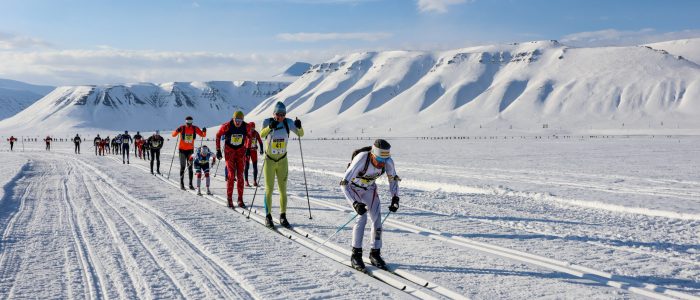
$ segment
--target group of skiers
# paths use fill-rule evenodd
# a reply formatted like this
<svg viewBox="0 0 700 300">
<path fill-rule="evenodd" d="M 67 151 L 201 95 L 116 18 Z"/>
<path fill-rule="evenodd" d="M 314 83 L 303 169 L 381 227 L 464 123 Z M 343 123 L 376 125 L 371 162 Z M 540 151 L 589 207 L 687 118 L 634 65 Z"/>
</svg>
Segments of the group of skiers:
<svg viewBox="0 0 700 300">
<path fill-rule="evenodd" d="M 194 125 L 192 116 L 186 117 L 185 124 L 175 129 L 170 136 L 177 138 L 177 147 L 180 165 L 180 189 L 185 190 L 185 169 L 187 169 L 190 190 L 195 190 L 192 179 L 196 174 L 198 195 L 202 195 L 202 177 L 204 177 L 206 193 L 210 195 L 210 170 L 218 161 L 224 160 L 226 177 L 226 199 L 229 208 L 246 208 L 243 198 L 244 185 L 249 186 L 248 174 L 251 161 L 253 166 L 253 184 L 258 187 L 257 154 L 264 155 L 263 172 L 265 179 L 264 208 L 265 212 L 265 225 L 270 228 L 274 228 L 272 216 L 272 195 L 276 180 L 280 196 L 280 226 L 291 227 L 287 217 L 287 196 L 288 166 L 287 149 L 292 132 L 299 137 L 304 137 L 304 130 L 301 122 L 298 118 L 294 120 L 286 117 L 286 106 L 281 102 L 277 102 L 274 108 L 273 116 L 264 120 L 259 134 L 256 130 L 254 122 L 245 122 L 243 111 L 235 111 L 231 119 L 222 124 L 215 137 L 216 147 L 214 152 L 206 145 L 195 146 L 197 137 L 206 138 L 207 130 Z M 388 210 L 395 213 L 399 207 L 399 180 L 390 151 L 391 146 L 386 140 L 378 139 L 370 146 L 355 150 L 340 183 L 341 190 L 348 203 L 356 213 L 357 220 L 353 230 L 351 264 L 353 268 L 364 271 L 365 267 L 362 258 L 362 241 L 368 217 L 370 222 L 372 246 L 369 253 L 370 263 L 380 268 L 386 268 L 386 264 L 379 253 L 382 246 L 382 222 L 380 201 L 377 191 L 376 180 L 386 173 L 392 198 Z M 164 139 L 158 130 L 146 139 L 139 132 L 132 138 L 127 131 L 112 138 L 101 138 L 98 133 L 94 140 L 96 156 L 111 152 L 117 155 L 121 152 L 123 164 L 129 164 L 130 144 L 135 143 L 135 156 L 145 159 L 150 156 L 150 174 L 160 174 L 160 152 L 164 143 Z M 80 153 L 81 138 L 77 134 L 74 140 L 76 153 Z M 233 202 L 234 183 L 236 183 L 236 203 Z M 48 136 L 45 140 L 49 151 L 51 140 Z M 11 149 L 17 138 L 10 137 Z"/>
</svg>

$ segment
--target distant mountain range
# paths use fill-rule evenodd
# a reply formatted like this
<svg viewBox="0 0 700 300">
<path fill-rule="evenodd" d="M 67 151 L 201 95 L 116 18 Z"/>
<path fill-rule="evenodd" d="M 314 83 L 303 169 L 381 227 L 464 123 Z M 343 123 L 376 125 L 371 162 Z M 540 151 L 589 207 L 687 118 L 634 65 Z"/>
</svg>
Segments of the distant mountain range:
<svg viewBox="0 0 700 300">
<path fill-rule="evenodd" d="M 28 107 L 39 99 L 51 92 L 55 87 L 49 86 L 35 85 L 8 79 L 0 79 L 0 120 L 10 117 L 18 113 Z"/>
<path fill-rule="evenodd" d="M 438 135 L 522 132 L 550 132 L 555 128 L 565 132 L 679 130 L 697 134 L 700 124 L 700 67 L 694 60 L 700 50 L 700 39 L 639 46 L 619 47 L 572 48 L 555 41 L 540 41 L 502 45 L 494 45 L 436 52 L 402 51 L 368 52 L 336 57 L 324 63 L 315 65 L 282 92 L 266 100 L 251 112 L 250 117 L 259 119 L 270 116 L 275 103 L 280 100 L 288 106 L 288 115 L 302 117 L 315 134 L 323 135 L 340 132 L 344 135 L 402 135 L 433 134 Z"/>
<path fill-rule="evenodd" d="M 184 118 L 189 115 L 195 117 L 195 123 L 201 126 L 211 126 L 220 124 L 231 118 L 234 111 L 239 109 L 248 112 L 262 101 L 282 91 L 289 83 L 273 82 L 235 81 L 236 82 L 216 81 L 214 82 L 176 82 L 160 84 L 145 83 L 96 86 L 69 86 L 59 87 L 23 111 L 13 117 L 0 121 L 0 130 L 7 132 L 32 132 L 40 130 L 43 134 L 53 132 L 68 132 L 98 129 L 115 130 L 142 130 L 171 129 L 184 122 Z"/>
</svg>

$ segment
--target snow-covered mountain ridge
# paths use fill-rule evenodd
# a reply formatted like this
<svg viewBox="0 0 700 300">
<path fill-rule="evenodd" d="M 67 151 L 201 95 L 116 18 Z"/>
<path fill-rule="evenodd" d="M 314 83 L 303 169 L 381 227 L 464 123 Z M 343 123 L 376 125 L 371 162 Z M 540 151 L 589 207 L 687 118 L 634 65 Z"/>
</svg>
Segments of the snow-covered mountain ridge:
<svg viewBox="0 0 700 300">
<path fill-rule="evenodd" d="M 32 104 L 36 101 L 52 91 L 55 87 L 49 86 L 35 85 L 13 80 L 4 79 L 0 79 L 0 120 L 10 117 L 18 113 Z"/>
<path fill-rule="evenodd" d="M 324 63 L 315 65 L 284 91 L 266 100 L 252 111 L 251 118 L 262 118 L 270 115 L 275 102 L 281 101 L 286 104 L 290 115 L 302 117 L 319 135 L 341 131 L 346 133 L 361 132 L 380 135 L 447 134 L 501 130 L 528 131 L 556 128 L 570 132 L 605 130 L 692 130 L 700 128 L 700 65 L 672 52 L 647 46 L 583 48 L 571 48 L 554 41 L 536 41 L 524 43 L 484 46 L 437 52 L 403 51 L 369 52 L 338 56 Z M 691 48 L 699 43 L 685 43 Z"/>
<path fill-rule="evenodd" d="M 13 117 L 0 122 L 0 128 L 10 131 L 18 131 L 47 130 L 60 132 L 78 129 L 140 130 L 172 127 L 182 123 L 185 116 L 190 115 L 196 118 L 195 122 L 201 126 L 210 126 L 218 124 L 231 117 L 233 111 L 240 109 L 247 113 L 264 99 L 278 93 L 289 84 L 281 82 L 225 81 L 213 81 L 211 82 L 174 82 L 161 84 L 143 83 L 95 86 L 69 86 L 59 87 L 30 107 Z"/>
</svg>

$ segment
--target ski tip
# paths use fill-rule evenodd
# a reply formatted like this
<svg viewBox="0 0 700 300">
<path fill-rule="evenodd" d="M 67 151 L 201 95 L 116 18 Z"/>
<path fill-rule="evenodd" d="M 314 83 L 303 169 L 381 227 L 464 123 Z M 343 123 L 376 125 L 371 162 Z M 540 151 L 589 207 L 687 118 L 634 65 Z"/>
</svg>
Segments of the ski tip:
<svg viewBox="0 0 700 300">
<path fill-rule="evenodd" d="M 310 237 L 308 235 L 308 232 L 305 236 L 306 238 Z"/>
<path fill-rule="evenodd" d="M 292 235 L 289 235 L 288 238 L 291 239 L 292 239 Z"/>
<path fill-rule="evenodd" d="M 400 289 L 403 291 L 407 290 L 406 289 L 406 286 L 405 285 Z"/>
<path fill-rule="evenodd" d="M 424 287 L 428 287 L 429 283 L 430 282 L 426 282 L 423 286 Z"/>
</svg>

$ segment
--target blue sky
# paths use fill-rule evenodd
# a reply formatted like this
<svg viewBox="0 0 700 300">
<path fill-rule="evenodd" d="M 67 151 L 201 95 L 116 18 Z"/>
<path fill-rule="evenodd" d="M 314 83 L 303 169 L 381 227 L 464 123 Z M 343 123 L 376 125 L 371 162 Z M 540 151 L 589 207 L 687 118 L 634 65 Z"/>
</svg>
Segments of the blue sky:
<svg viewBox="0 0 700 300">
<path fill-rule="evenodd" d="M 0 77 L 53 85 L 147 81 L 158 82 L 172 81 L 265 79 L 296 61 L 320 62 L 336 55 L 357 51 L 398 49 L 421 50 L 437 50 L 487 44 L 547 39 L 557 39 L 567 44 L 579 46 L 629 45 L 681 38 L 700 37 L 700 1 L 632 1 L 458 0 L 152 0 L 148 1 L 64 0 L 3 0 L 0 4 Z"/>
</svg>

